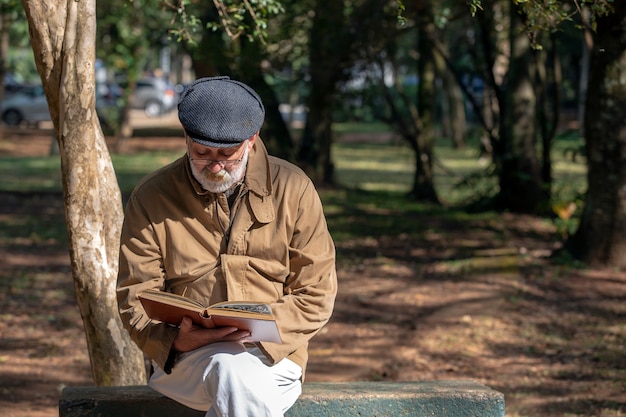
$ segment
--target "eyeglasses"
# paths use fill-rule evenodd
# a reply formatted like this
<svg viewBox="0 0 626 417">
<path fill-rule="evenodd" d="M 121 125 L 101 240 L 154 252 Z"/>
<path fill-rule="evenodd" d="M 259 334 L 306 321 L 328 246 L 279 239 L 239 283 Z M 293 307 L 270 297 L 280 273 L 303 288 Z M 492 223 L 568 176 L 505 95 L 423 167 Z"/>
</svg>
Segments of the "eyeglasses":
<svg viewBox="0 0 626 417">
<path fill-rule="evenodd" d="M 190 162 L 199 167 L 203 167 L 210 166 L 214 164 L 219 164 L 223 168 L 232 167 L 241 163 L 244 159 L 222 160 L 217 160 L 197 158 L 189 158 Z"/>
<path fill-rule="evenodd" d="M 244 141 L 242 145 L 236 149 L 233 153 L 227 153 L 222 156 L 228 157 L 232 157 L 239 156 L 239 159 L 229 159 L 217 160 L 202 158 L 192 158 L 191 155 L 190 141 L 187 137 L 187 153 L 190 163 L 199 168 L 209 167 L 215 164 L 219 164 L 223 169 L 233 167 L 240 164 L 247 158 L 248 150 L 248 140 Z M 239 151 L 243 148 L 243 152 Z M 202 156 L 202 152 L 199 154 Z"/>
</svg>

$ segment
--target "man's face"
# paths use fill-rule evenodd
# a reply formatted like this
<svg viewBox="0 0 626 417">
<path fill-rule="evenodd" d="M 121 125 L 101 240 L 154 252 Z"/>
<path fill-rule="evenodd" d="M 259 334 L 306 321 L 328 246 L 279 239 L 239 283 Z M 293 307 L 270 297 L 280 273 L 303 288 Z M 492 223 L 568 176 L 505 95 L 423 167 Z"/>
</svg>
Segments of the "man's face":
<svg viewBox="0 0 626 417">
<path fill-rule="evenodd" d="M 201 145 L 187 138 L 188 154 L 193 176 L 201 185 L 206 190 L 213 193 L 221 193 L 226 191 L 241 181 L 245 175 L 248 158 L 249 149 L 251 146 L 250 139 L 237 146 L 226 148 L 214 148 Z"/>
</svg>

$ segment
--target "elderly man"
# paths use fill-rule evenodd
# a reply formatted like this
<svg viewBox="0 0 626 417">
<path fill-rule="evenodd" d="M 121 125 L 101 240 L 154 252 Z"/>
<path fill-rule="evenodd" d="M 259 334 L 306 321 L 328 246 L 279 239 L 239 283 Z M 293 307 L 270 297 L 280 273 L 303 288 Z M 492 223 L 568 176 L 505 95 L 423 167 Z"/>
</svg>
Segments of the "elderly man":
<svg viewBox="0 0 626 417">
<path fill-rule="evenodd" d="M 281 416 L 299 397 L 308 357 L 308 342 L 328 321 L 332 312 L 337 288 L 334 244 L 328 231 L 320 199 L 310 179 L 296 166 L 268 154 L 259 136 L 265 113 L 261 99 L 249 86 L 226 77 L 200 78 L 188 87 L 179 100 L 178 113 L 185 135 L 187 153 L 179 159 L 147 176 L 136 187 L 127 203 L 121 239 L 118 296 L 121 318 L 132 338 L 152 362 L 154 371 L 148 384 L 154 389 L 194 409 L 207 411 L 207 416 L 250 417 Z M 193 324 L 187 316 L 177 327 L 149 319 L 136 295 L 148 288 L 184 295 L 207 305 L 222 301 L 257 301 L 271 304 L 283 343 L 250 342 L 248 331 L 233 327 L 206 328 Z"/>
</svg>

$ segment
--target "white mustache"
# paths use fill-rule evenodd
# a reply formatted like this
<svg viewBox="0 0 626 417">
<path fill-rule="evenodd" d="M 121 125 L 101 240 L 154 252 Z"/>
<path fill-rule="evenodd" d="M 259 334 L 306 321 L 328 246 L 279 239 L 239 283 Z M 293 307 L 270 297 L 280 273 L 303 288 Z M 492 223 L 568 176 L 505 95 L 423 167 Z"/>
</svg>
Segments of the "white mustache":
<svg viewBox="0 0 626 417">
<path fill-rule="evenodd" d="M 212 181 L 222 181 L 227 179 L 231 176 L 230 175 L 227 171 L 223 169 L 215 173 L 208 170 L 208 169 L 209 168 L 205 169 L 203 174 L 206 179 Z"/>
</svg>

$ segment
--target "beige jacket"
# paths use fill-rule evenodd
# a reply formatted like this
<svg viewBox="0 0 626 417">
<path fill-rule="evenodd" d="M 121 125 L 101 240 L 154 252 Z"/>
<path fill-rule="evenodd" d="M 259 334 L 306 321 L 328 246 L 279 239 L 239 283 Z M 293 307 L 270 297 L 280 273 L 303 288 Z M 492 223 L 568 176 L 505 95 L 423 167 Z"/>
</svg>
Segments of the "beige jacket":
<svg viewBox="0 0 626 417">
<path fill-rule="evenodd" d="M 145 177 L 137 186 L 126 205 L 121 241 L 118 286 L 118 300 L 121 318 L 132 338 L 147 356 L 168 372 L 168 359 L 177 328 L 149 320 L 137 298 L 137 293 L 149 287 L 186 295 L 207 305 L 226 300 L 250 300 L 270 303 L 276 317 L 283 344 L 259 343 L 260 347 L 273 364 L 288 356 L 305 370 L 308 358 L 307 349 L 309 341 L 330 318 L 337 290 L 334 244 L 329 233 L 319 197 L 310 179 L 298 168 L 287 162 L 268 155 L 261 140 L 257 140 L 251 153 L 244 183 L 231 211 L 225 196 L 204 191 L 191 174 L 187 155 Z"/>
</svg>

